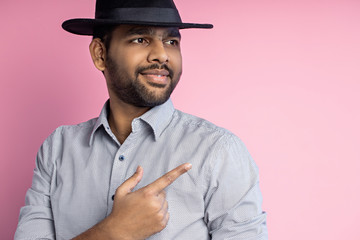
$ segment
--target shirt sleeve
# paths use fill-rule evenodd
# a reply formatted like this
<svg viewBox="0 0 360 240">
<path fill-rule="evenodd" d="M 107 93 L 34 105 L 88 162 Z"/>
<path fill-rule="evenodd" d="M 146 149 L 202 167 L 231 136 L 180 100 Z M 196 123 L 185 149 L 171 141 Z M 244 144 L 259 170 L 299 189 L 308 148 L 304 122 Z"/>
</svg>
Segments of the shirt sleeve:
<svg viewBox="0 0 360 240">
<path fill-rule="evenodd" d="M 266 213 L 262 211 L 262 197 L 259 186 L 259 180 L 258 169 L 243 143 L 234 135 L 224 136 L 214 147 L 214 152 L 208 176 L 209 187 L 205 199 L 205 220 L 208 226 L 209 232 L 213 240 L 235 239 L 240 240 L 267 240 L 268 236 L 266 224 Z"/>
<path fill-rule="evenodd" d="M 25 202 L 25 206 L 21 208 L 20 213 L 19 220 L 14 239 L 17 240 L 50 239 L 55 239 L 55 235 L 53 218 L 50 199 L 50 194 L 51 184 L 54 168 L 52 163 L 51 165 L 51 148 L 47 138 L 40 148 L 36 160 L 36 166 L 34 170 L 33 179 L 31 187 L 26 193 Z"/>
</svg>

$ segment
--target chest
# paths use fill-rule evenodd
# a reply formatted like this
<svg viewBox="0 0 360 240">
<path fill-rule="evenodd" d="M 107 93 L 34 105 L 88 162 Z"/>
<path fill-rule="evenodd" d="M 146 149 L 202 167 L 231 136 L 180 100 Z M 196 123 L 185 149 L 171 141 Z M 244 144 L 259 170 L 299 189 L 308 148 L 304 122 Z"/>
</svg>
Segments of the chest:
<svg viewBox="0 0 360 240">
<path fill-rule="evenodd" d="M 180 145 L 165 145 L 160 142 L 155 142 L 150 139 L 137 139 L 131 135 L 120 147 L 113 143 L 105 144 L 99 144 L 95 141 L 92 147 L 80 152 L 75 149 L 58 156 L 56 168 L 53 179 L 51 195 L 51 201 L 57 235 L 57 239 L 69 239 L 90 228 L 111 213 L 113 203 L 112 196 L 120 185 L 135 172 L 139 164 L 145 169 L 143 178 L 134 191 L 150 183 L 177 166 L 185 162 L 193 163 L 193 169 L 182 176 L 166 189 L 169 207 L 170 219 L 167 227 L 160 233 L 152 237 L 152 239 L 175 239 L 175 236 L 180 236 L 186 234 L 194 235 L 190 229 L 197 227 L 196 234 L 201 234 L 203 239 L 208 235 L 206 225 L 203 220 L 205 211 L 204 200 L 206 185 L 202 170 L 205 159 L 203 154 L 198 155 L 196 150 Z"/>
</svg>

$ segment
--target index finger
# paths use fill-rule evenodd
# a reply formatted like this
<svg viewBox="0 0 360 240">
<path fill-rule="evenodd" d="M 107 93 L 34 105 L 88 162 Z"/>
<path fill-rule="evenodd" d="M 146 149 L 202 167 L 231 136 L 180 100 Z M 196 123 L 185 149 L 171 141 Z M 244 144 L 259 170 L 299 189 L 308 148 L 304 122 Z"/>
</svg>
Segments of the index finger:
<svg viewBox="0 0 360 240">
<path fill-rule="evenodd" d="M 156 180 L 152 183 L 147 186 L 146 188 L 150 189 L 156 193 L 160 193 L 163 190 L 168 186 L 174 182 L 177 178 L 191 169 L 192 165 L 189 163 L 185 163 L 177 167 L 165 174 L 161 177 Z"/>
</svg>

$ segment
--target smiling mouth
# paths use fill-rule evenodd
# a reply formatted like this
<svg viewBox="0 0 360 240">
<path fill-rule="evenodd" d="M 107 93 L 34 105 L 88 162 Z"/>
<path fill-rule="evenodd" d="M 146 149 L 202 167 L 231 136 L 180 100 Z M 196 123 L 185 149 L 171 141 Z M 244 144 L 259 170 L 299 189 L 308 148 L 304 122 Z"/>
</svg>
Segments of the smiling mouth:
<svg viewBox="0 0 360 240">
<path fill-rule="evenodd" d="M 141 72 L 140 74 L 145 78 L 147 82 L 153 85 L 165 85 L 168 83 L 169 79 L 169 73 L 167 70 L 157 69 L 149 69 L 151 70 L 146 70 Z"/>
</svg>

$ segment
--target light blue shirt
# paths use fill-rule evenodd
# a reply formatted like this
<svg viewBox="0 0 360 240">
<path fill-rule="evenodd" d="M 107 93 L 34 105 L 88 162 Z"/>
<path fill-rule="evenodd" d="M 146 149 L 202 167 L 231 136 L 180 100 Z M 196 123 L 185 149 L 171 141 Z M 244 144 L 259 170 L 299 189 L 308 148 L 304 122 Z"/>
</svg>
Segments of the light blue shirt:
<svg viewBox="0 0 360 240">
<path fill-rule="evenodd" d="M 152 182 L 170 170 L 183 163 L 188 162 L 192 164 L 192 169 L 177 179 L 173 184 L 166 188 L 170 217 L 168 224 L 165 229 L 149 238 L 151 240 L 189 239 L 196 240 L 216 239 L 220 240 L 231 239 L 267 240 L 266 215 L 261 209 L 262 199 L 259 187 L 258 169 L 242 142 L 230 132 L 207 121 L 174 109 L 172 102 L 169 100 L 162 105 L 155 107 L 132 121 L 132 131 L 123 144 L 119 143 L 109 126 L 107 119 L 109 108 L 108 101 L 104 106 L 99 117 L 77 125 L 59 127 L 46 139 L 38 152 L 32 185 L 26 195 L 26 205 L 21 208 L 19 222 L 15 236 L 15 240 L 26 239 L 70 239 L 87 230 L 110 214 L 113 204 L 112 196 L 120 185 L 135 172 L 138 164 L 144 168 L 143 178 L 134 190 L 138 189 Z"/>
</svg>

